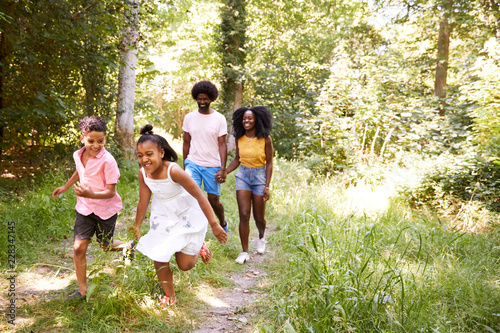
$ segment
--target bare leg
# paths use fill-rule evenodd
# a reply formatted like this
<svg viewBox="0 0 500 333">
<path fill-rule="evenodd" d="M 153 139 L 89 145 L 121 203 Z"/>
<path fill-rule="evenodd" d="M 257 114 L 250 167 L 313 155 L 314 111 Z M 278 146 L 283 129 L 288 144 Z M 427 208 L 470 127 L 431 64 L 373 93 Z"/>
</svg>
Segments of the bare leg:
<svg viewBox="0 0 500 333">
<path fill-rule="evenodd" d="M 239 231 L 240 239 L 243 251 L 244 252 L 248 252 L 248 245 L 250 229 L 249 225 L 250 215 L 251 201 L 252 195 L 251 191 L 243 190 L 237 190 L 236 193 L 240 220 L 239 227 Z"/>
<path fill-rule="evenodd" d="M 194 255 L 188 255 L 181 252 L 178 252 L 175 254 L 176 258 L 177 265 L 181 271 L 187 271 L 193 268 L 198 260 L 199 254 Z"/>
<path fill-rule="evenodd" d="M 220 201 L 220 197 L 214 194 L 208 193 L 207 192 L 207 197 L 215 214 L 218 218 L 219 220 L 219 224 L 224 227 L 225 225 L 225 220 L 224 207 Z"/>
<path fill-rule="evenodd" d="M 154 265 L 158 279 L 163 290 L 165 295 L 168 297 L 173 297 L 175 296 L 175 292 L 173 284 L 173 279 L 171 270 L 168 263 L 154 261 Z"/>
<path fill-rule="evenodd" d="M 259 238 L 263 238 L 265 232 L 266 226 L 265 213 L 266 203 L 263 199 L 263 196 L 252 194 L 253 206 L 253 215 L 259 234 Z"/>
<path fill-rule="evenodd" d="M 176 302 L 175 289 L 174 291 L 173 278 L 172 273 L 168 263 L 154 261 L 155 270 L 160 283 L 166 297 L 168 298 L 165 305 L 173 304 Z M 183 271 L 189 270 L 193 268 L 198 260 L 199 254 L 193 255 L 195 256 L 185 254 L 180 252 L 175 253 L 177 265 Z"/>
<path fill-rule="evenodd" d="M 86 255 L 87 249 L 90 242 L 88 238 L 83 240 L 75 240 L 74 245 L 74 262 L 75 272 L 79 289 L 80 294 L 85 297 L 87 293 L 86 267 Z"/>
</svg>

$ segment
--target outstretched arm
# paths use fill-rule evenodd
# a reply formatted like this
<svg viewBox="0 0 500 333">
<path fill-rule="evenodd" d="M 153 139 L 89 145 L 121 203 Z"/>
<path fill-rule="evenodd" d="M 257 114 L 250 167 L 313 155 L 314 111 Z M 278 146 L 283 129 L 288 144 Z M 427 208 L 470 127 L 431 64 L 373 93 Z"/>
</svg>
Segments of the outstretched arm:
<svg viewBox="0 0 500 333">
<path fill-rule="evenodd" d="M 181 169 L 178 165 L 174 164 L 170 172 L 173 181 L 179 184 L 190 194 L 197 200 L 201 208 L 209 223 L 213 233 L 220 243 L 227 243 L 227 235 L 223 228 L 219 224 L 216 219 L 215 215 L 209 202 L 199 187 L 196 183 L 185 171 Z"/>
<path fill-rule="evenodd" d="M 139 170 L 139 186 L 140 184 L 139 191 L 139 200 L 137 208 L 135 221 L 128 231 L 133 231 L 134 235 L 133 236 L 136 241 L 140 238 L 140 228 L 146 215 L 149 204 L 151 197 L 151 192 L 147 185 L 145 184 L 142 172 Z"/>
<path fill-rule="evenodd" d="M 185 168 L 185 161 L 189 153 L 190 149 L 190 145 L 191 137 L 189 133 L 188 132 L 184 132 L 183 139 L 183 160 L 184 170 Z"/>
</svg>

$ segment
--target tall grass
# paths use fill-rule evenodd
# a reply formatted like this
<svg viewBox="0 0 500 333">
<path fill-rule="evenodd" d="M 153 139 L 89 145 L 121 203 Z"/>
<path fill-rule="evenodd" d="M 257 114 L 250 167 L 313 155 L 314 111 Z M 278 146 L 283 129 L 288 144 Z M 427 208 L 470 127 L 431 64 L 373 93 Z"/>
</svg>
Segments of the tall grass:
<svg viewBox="0 0 500 333">
<path fill-rule="evenodd" d="M 303 332 L 352 331 L 408 332 L 449 331 L 466 332 L 495 331 L 500 329 L 500 308 L 499 269 L 500 240 L 493 234 L 460 233 L 449 228 L 437 218 L 410 210 L 406 203 L 397 199 L 396 192 L 388 193 L 383 199 L 375 186 L 365 186 L 370 180 L 343 181 L 339 178 L 315 179 L 298 165 L 278 163 L 274 187 L 273 210 L 281 228 L 273 239 L 280 245 L 278 257 L 288 258 L 279 268 L 280 283 L 272 287 L 269 305 L 273 307 L 272 316 L 278 324 L 278 330 Z M 367 202 L 352 204 L 352 194 Z M 376 193 L 375 199 L 366 193 L 362 195 L 362 191 Z M 374 207 L 369 203 L 370 199 L 378 204 Z"/>
<path fill-rule="evenodd" d="M 266 213 L 270 229 L 275 231 L 268 236 L 270 254 L 266 254 L 265 268 L 268 272 L 257 313 L 261 318 L 257 328 L 264 332 L 341 332 L 348 331 L 371 332 L 489 332 L 500 331 L 500 240 L 495 228 L 467 233 L 457 229 L 430 211 L 412 209 L 396 190 L 395 184 L 408 177 L 408 170 L 400 170 L 398 165 L 364 166 L 347 174 L 333 177 L 317 177 L 299 163 L 278 160 L 275 165 L 271 196 Z M 88 275 L 90 302 L 68 303 L 63 298 L 77 286 L 74 280 L 67 288 L 50 292 L 40 291 L 41 300 L 21 307 L 18 312 L 19 317 L 28 319 L 25 324 L 18 326 L 18 331 L 145 332 L 185 332 L 195 329 L 201 319 L 196 310 L 207 308 L 203 295 L 217 287 L 231 287 L 230 274 L 243 268 L 233 262 L 241 249 L 237 230 L 238 214 L 234 191 L 234 175 L 224 184 L 222 198 L 230 228 L 228 245 L 218 244 L 209 231 L 207 238 L 214 255 L 213 263 L 206 265 L 198 264 L 190 272 L 180 272 L 171 261 L 179 304 L 168 310 L 158 308 L 158 301 L 162 294 L 151 261 L 139 254 L 130 266 L 125 266 L 117 253 L 104 253 L 94 244 L 89 249 Z M 74 194 L 66 193 L 56 201 L 49 197 L 52 190 L 66 181 L 69 175 L 64 172 L 50 172 L 37 181 L 35 187 L 18 197 L 8 196 L 0 204 L 0 221 L 4 227 L 8 221 L 16 221 L 16 252 L 19 272 L 23 274 L 37 265 L 51 266 L 55 277 L 59 269 L 72 271 L 71 244 L 75 200 Z M 118 189 L 125 205 L 119 215 L 117 238 L 127 239 L 127 228 L 133 221 L 138 192 L 137 176 L 138 168 L 135 163 L 120 164 L 121 176 Z M 0 238 L 2 268 L 6 268 L 6 232 Z"/>
<path fill-rule="evenodd" d="M 38 291 L 35 298 L 26 303 L 17 298 L 17 323 L 14 330 L 21 332 L 43 331 L 58 332 L 184 332 L 194 329 L 201 318 L 197 311 L 208 306 L 199 289 L 212 294 L 214 288 L 232 286 L 227 272 L 242 269 L 233 261 L 239 250 L 235 221 L 238 215 L 234 195 L 234 179 L 229 180 L 222 198 L 227 210 L 226 216 L 231 225 L 230 244 L 226 245 L 219 244 L 209 231 L 206 239 L 214 254 L 212 263 L 205 265 L 200 262 L 190 272 L 180 272 L 173 259 L 171 264 L 179 304 L 170 309 L 162 309 L 157 305 L 163 294 L 157 279 L 152 261 L 138 253 L 130 266 L 124 265 L 120 252 L 104 252 L 92 241 L 87 253 L 88 302 L 66 302 L 65 297 L 77 288 L 73 273 L 72 242 L 76 199 L 71 189 L 55 200 L 50 197 L 53 189 L 64 184 L 72 173 L 72 164 L 59 164 L 59 171 L 46 172 L 43 177 L 38 178 L 31 190 L 26 189 L 19 195 L 4 197 L 0 203 L 0 221 L 5 231 L 10 221 L 15 223 L 16 270 L 19 275 L 17 281 L 17 295 L 25 296 L 18 290 L 30 285 L 31 281 L 22 280 L 22 276 L 43 267 L 52 280 L 62 278 L 72 281 L 63 289 Z M 123 208 L 119 213 L 115 238 L 129 240 L 127 229 L 133 223 L 138 197 L 138 167 L 136 162 L 119 162 L 121 175 L 117 188 L 123 200 Z M 4 272 L 11 270 L 7 265 L 8 244 L 6 231 L 0 237 L 0 266 Z M 143 226 L 143 234 L 149 229 L 147 221 Z M 1 280 L 0 285 L 4 291 L 6 280 Z M 7 302 L 6 294 L 2 293 L 0 297 Z"/>
</svg>

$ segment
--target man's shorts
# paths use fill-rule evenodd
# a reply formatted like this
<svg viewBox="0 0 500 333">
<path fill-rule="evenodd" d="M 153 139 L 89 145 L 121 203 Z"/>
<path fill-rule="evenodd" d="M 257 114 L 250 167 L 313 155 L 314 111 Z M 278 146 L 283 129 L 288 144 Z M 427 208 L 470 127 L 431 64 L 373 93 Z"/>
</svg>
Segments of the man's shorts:
<svg viewBox="0 0 500 333">
<path fill-rule="evenodd" d="M 76 217 L 74 229 L 74 241 L 77 240 L 91 239 L 95 232 L 98 243 L 108 247 L 113 237 L 116 221 L 119 214 L 116 214 L 110 218 L 105 220 L 102 219 L 98 216 L 93 213 L 87 216 L 81 214 L 76 211 Z"/>
<path fill-rule="evenodd" d="M 244 190 L 251 191 L 253 194 L 262 196 L 265 188 L 266 180 L 266 166 L 258 167 L 247 167 L 241 164 L 239 170 L 236 172 L 235 177 L 236 182 L 235 187 L 236 191 L 240 190 Z"/>
<path fill-rule="evenodd" d="M 191 161 L 186 159 L 184 164 L 185 170 L 190 176 L 198 185 L 201 189 L 202 182 L 204 187 L 205 192 L 219 196 L 220 196 L 221 192 L 221 184 L 215 180 L 215 174 L 222 168 L 218 167 L 208 167 L 200 166 Z"/>
</svg>

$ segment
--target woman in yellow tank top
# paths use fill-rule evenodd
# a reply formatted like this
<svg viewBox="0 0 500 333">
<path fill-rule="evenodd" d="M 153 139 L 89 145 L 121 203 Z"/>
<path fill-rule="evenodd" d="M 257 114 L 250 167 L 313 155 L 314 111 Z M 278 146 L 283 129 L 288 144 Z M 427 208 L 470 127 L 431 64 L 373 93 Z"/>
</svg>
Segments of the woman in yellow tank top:
<svg viewBox="0 0 500 333">
<path fill-rule="evenodd" d="M 270 135 L 272 127 L 272 117 L 270 112 L 265 106 L 256 106 L 252 108 L 243 107 L 236 110 L 233 115 L 233 134 L 236 140 L 236 155 L 227 168 L 226 173 L 228 174 L 240 166 L 235 176 L 236 180 L 236 194 L 240 218 L 239 233 L 243 252 L 239 254 L 236 262 L 243 264 L 250 259 L 248 248 L 250 227 L 249 225 L 250 211 L 253 205 L 253 214 L 259 234 L 256 247 L 259 254 L 265 253 L 265 231 L 266 225 L 265 214 L 266 202 L 270 196 L 270 184 L 273 168 L 273 147 Z"/>
</svg>

